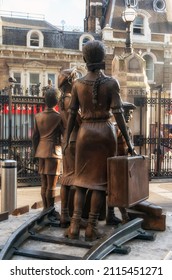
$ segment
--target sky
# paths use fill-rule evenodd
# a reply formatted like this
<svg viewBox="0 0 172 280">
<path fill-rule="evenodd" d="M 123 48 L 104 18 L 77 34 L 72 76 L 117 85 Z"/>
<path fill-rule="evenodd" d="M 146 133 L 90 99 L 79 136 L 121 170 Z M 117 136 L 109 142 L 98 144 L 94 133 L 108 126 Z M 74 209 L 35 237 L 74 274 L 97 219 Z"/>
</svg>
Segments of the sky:
<svg viewBox="0 0 172 280">
<path fill-rule="evenodd" d="M 0 0 L 0 10 L 3 11 L 23 12 L 25 13 L 40 14 L 45 15 L 45 19 L 54 25 L 62 25 L 62 21 L 64 21 L 66 26 L 74 26 L 83 27 L 84 20 L 85 16 L 85 6 L 86 0 L 27 0 Z"/>
</svg>

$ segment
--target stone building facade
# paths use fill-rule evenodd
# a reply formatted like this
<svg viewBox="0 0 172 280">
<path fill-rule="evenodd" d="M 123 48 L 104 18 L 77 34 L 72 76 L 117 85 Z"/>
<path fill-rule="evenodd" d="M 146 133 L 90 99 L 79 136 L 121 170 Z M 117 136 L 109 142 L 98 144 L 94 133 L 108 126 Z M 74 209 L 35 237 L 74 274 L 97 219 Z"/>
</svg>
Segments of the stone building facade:
<svg viewBox="0 0 172 280">
<path fill-rule="evenodd" d="M 85 31 L 90 32 L 99 32 L 99 27 L 101 28 L 102 40 L 106 44 L 107 54 L 115 56 L 120 56 L 125 52 L 126 30 L 126 24 L 122 19 L 122 12 L 124 11 L 128 4 L 136 10 L 136 18 L 132 24 L 132 29 L 131 33 L 133 42 L 133 46 L 134 52 L 140 55 L 146 61 L 146 73 L 151 90 L 152 89 L 159 85 L 163 85 L 164 91 L 171 92 L 172 76 L 172 16 L 171 14 L 172 4 L 171 0 L 111 0 L 113 1 L 105 0 L 100 1 L 89 0 L 85 2 L 87 5 L 85 23 Z M 102 14 L 100 11 L 102 6 Z"/>
<path fill-rule="evenodd" d="M 3 91 L 8 85 L 8 81 L 9 77 L 14 77 L 17 81 L 13 93 L 17 95 L 38 95 L 38 91 L 41 97 L 42 92 L 41 89 L 47 85 L 49 79 L 51 79 L 54 87 L 57 88 L 57 79 L 60 69 L 64 68 L 77 67 L 79 72 L 83 74 L 85 70 L 85 65 L 82 56 L 82 45 L 85 35 L 83 32 L 69 32 L 61 30 L 42 19 L 37 19 L 8 17 L 0 16 L 0 77 L 1 75 L 0 84 L 0 90 Z M 85 37 L 88 39 L 101 38 L 96 33 L 95 36 L 89 34 Z"/>
<path fill-rule="evenodd" d="M 121 91 L 122 99 L 135 103 L 137 109 L 134 113 L 135 122 L 132 122 L 131 127 L 136 140 L 139 139 L 139 141 L 135 141 L 135 145 L 140 147 L 145 143 L 149 143 L 153 140 L 149 139 L 157 136 L 157 140 L 159 134 L 158 129 L 162 126 L 164 131 L 168 131 L 172 124 L 171 104 L 172 92 L 172 16 L 171 12 L 172 4 L 171 0 L 104 0 L 100 1 L 88 0 L 86 2 L 85 32 L 94 32 L 101 35 L 104 44 L 106 48 L 106 73 L 115 77 L 119 80 L 121 87 Z M 128 24 L 122 20 L 122 14 L 129 5 L 136 13 L 136 18 L 131 24 L 131 37 L 133 52 L 127 54 L 126 41 Z M 145 150 L 150 148 L 147 145 Z M 162 101 L 157 99 L 162 97 Z M 158 131 L 156 133 L 152 132 L 154 130 Z M 143 105 L 147 103 L 147 107 Z M 161 116 L 158 115 L 161 111 Z M 160 103 L 162 107 L 160 110 Z"/>
<path fill-rule="evenodd" d="M 128 3 L 136 10 L 137 15 L 135 20 L 132 24 L 132 36 L 134 52 L 144 59 L 145 63 L 145 69 L 149 85 L 151 89 L 162 84 L 165 91 L 170 92 L 172 81 L 172 17 L 170 12 L 172 7 L 171 0 L 97 0 L 86 0 L 86 5 L 85 20 L 83 18 L 84 32 L 65 31 L 54 26 L 50 23 L 43 19 L 36 20 L 29 18 L 21 18 L 9 17 L 1 15 L 0 20 L 0 91 L 8 85 L 8 79 L 10 75 L 17 79 L 16 90 L 16 94 L 32 94 L 32 90 L 35 85 L 40 85 L 40 89 L 46 86 L 49 78 L 51 78 L 54 86 L 57 87 L 57 79 L 60 69 L 76 66 L 80 69 L 82 75 L 85 70 L 85 66 L 82 56 L 82 45 L 88 40 L 98 39 L 104 42 L 106 49 L 106 74 L 111 75 L 113 70 L 113 60 L 116 56 L 120 57 L 125 52 L 126 32 L 126 24 L 122 19 L 122 13 L 125 9 Z"/>
<path fill-rule="evenodd" d="M 97 39 L 103 41 L 106 49 L 106 56 L 105 61 L 106 65 L 105 74 L 117 77 L 120 83 L 122 99 L 127 101 L 134 102 L 137 108 L 134 112 L 134 117 L 136 121 L 131 123 L 131 127 L 134 138 L 134 143 L 138 150 L 139 154 L 147 154 L 151 159 L 151 173 L 155 175 L 154 169 L 156 157 L 152 152 L 163 143 L 163 153 L 165 154 L 162 175 L 172 176 L 172 154 L 171 150 L 172 144 L 169 133 L 172 129 L 172 12 L 172 0 L 85 0 L 86 7 L 85 14 L 83 21 L 84 31 L 72 30 L 74 31 L 67 31 L 62 28 L 60 29 L 43 19 L 34 19 L 27 16 L 28 18 L 2 15 L 0 11 L 0 94 L 2 94 L 9 85 L 9 77 L 14 77 L 17 81 L 13 90 L 13 94 L 18 95 L 37 95 L 42 96 L 44 87 L 46 86 L 50 78 L 54 87 L 58 89 L 58 75 L 60 70 L 73 67 L 77 67 L 78 71 L 82 76 L 86 70 L 82 55 L 82 46 L 89 40 Z M 131 32 L 133 52 L 126 54 L 126 24 L 122 19 L 122 13 L 129 4 L 136 12 L 136 16 L 135 20 L 131 25 Z M 161 126 L 163 131 L 168 133 L 161 136 Z M 30 99 L 33 97 L 29 97 L 25 99 Z"/>
</svg>

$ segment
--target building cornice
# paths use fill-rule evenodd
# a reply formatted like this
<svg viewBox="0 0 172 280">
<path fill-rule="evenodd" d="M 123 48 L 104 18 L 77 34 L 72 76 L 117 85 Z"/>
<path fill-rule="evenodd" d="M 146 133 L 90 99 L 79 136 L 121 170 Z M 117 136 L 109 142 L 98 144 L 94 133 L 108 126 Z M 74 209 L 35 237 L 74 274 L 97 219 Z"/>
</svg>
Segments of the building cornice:
<svg viewBox="0 0 172 280">
<path fill-rule="evenodd" d="M 68 61 L 70 62 L 72 60 L 82 60 L 82 54 L 80 51 L 76 51 L 68 49 L 45 49 L 47 48 L 39 49 L 34 49 L 23 47 L 13 46 L 9 47 L 11 46 L 2 45 L 0 49 L 0 58 L 15 58 L 32 59 L 32 61 L 35 57 L 35 59 L 44 60 L 46 59 L 51 60 L 58 59 L 58 61 Z"/>
</svg>

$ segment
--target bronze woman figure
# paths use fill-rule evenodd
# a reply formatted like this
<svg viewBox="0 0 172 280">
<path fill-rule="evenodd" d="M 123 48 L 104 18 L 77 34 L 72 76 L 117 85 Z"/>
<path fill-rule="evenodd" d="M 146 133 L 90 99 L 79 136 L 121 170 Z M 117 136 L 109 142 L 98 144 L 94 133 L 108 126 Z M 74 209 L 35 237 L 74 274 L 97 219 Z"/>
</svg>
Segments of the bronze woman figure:
<svg viewBox="0 0 172 280">
<path fill-rule="evenodd" d="M 66 135 L 66 145 L 64 148 L 64 153 L 69 141 L 69 138 L 74 126 L 78 110 L 81 109 L 81 125 L 77 135 L 75 161 L 75 177 L 73 182 L 76 187 L 76 190 L 74 200 L 74 210 L 70 225 L 65 235 L 72 239 L 78 239 L 79 237 L 80 223 L 86 190 L 91 189 L 92 191 L 91 202 L 88 224 L 85 231 L 85 240 L 92 241 L 101 237 L 101 236 L 97 228 L 97 223 L 105 192 L 107 188 L 107 158 L 116 155 L 116 134 L 113 123 L 110 120 L 111 112 L 114 114 L 117 124 L 124 136 L 130 153 L 132 154 L 134 149 L 131 142 L 126 128 L 126 124 L 123 116 L 122 101 L 120 95 L 120 89 L 118 81 L 115 79 L 107 76 L 100 70 L 105 68 L 104 57 L 105 59 L 105 52 L 103 44 L 99 41 L 95 40 L 85 44 L 83 48 L 83 57 L 88 70 L 87 74 L 83 77 L 76 80 L 72 88 L 72 98 L 70 106 L 70 111 Z"/>
<path fill-rule="evenodd" d="M 78 113 L 75 126 L 70 137 L 69 144 L 66 150 L 66 152 L 63 156 L 63 174 L 61 180 L 61 216 L 60 220 L 61 224 L 61 227 L 65 227 L 69 226 L 70 222 L 70 213 L 71 211 L 70 198 L 73 194 L 73 188 L 72 190 L 75 165 L 75 149 L 77 133 L 79 128 L 80 122 L 80 117 Z M 60 71 L 58 78 L 58 87 L 61 91 L 61 95 L 59 99 L 59 104 L 58 102 L 60 115 L 61 116 L 64 128 L 64 133 L 62 143 L 62 149 L 64 144 L 64 140 L 66 136 L 66 129 L 68 117 L 69 113 L 68 112 L 71 100 L 71 91 L 73 82 L 77 77 L 77 71 L 74 68 L 66 69 Z"/>
</svg>

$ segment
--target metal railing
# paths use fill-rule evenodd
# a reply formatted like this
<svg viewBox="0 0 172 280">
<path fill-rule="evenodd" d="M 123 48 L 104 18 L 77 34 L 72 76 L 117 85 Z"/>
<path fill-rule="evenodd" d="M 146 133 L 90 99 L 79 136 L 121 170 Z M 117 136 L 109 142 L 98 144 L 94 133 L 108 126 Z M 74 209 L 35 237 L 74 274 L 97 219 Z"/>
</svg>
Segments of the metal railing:
<svg viewBox="0 0 172 280">
<path fill-rule="evenodd" d="M 163 92 L 157 92 L 155 93 L 151 93 L 150 97 L 139 97 L 135 98 L 135 105 L 138 106 L 140 113 L 140 120 L 137 121 L 140 123 L 140 135 L 134 135 L 134 143 L 138 148 L 140 154 L 145 154 L 149 156 L 150 160 L 150 178 L 172 178 L 172 109 L 172 100 L 170 95 Z M 147 118 L 144 118 L 145 114 L 147 114 Z M 150 119 L 148 124 L 147 119 Z"/>
<path fill-rule="evenodd" d="M 9 17 L 18 18 L 33 19 L 45 20 L 45 15 L 41 14 L 31 13 L 20 12 L 14 11 L 10 11 L 0 10 L 0 16 Z"/>
<path fill-rule="evenodd" d="M 34 184 L 40 182 L 40 177 L 38 173 L 38 167 L 34 160 L 33 156 L 32 145 L 32 136 L 34 125 L 34 115 L 39 112 L 43 110 L 45 106 L 43 97 L 27 96 L 16 96 L 8 94 L 10 95 L 0 95 L 0 160 L 3 161 L 8 159 L 17 160 L 17 175 L 18 183 L 25 183 Z"/>
<path fill-rule="evenodd" d="M 18 183 L 37 184 L 40 180 L 37 163 L 34 161 L 32 147 L 32 134 L 34 126 L 34 115 L 44 109 L 44 98 L 37 96 L 20 96 L 8 94 L 5 95 L 1 94 L 0 97 L 0 160 L 3 161 L 8 159 L 17 160 L 17 173 Z M 146 136 L 146 132 L 140 129 L 140 135 L 134 135 L 134 143 L 140 154 L 149 156 L 150 162 L 150 178 L 160 177 L 161 178 L 172 178 L 172 139 L 169 133 L 172 128 L 171 119 L 171 115 L 172 102 L 171 98 L 160 98 L 156 97 L 144 98 L 144 100 L 134 100 L 138 109 L 141 105 L 140 116 L 140 125 L 146 120 L 142 115 L 145 111 L 149 111 L 151 122 L 147 131 L 149 130 L 149 135 Z M 161 105 L 161 119 L 157 113 Z M 159 121 L 162 125 L 157 125 Z M 155 114 L 158 118 L 157 121 Z"/>
<path fill-rule="evenodd" d="M 43 14 L 19 12 L 15 11 L 10 11 L 0 10 L 0 16 L 7 17 L 23 19 L 38 20 L 46 20 L 45 15 Z M 82 32 L 84 31 L 84 27 L 82 26 L 71 26 L 62 23 L 61 25 L 55 25 L 53 26 L 63 31 L 78 32 Z"/>
</svg>

